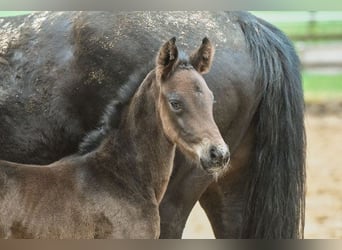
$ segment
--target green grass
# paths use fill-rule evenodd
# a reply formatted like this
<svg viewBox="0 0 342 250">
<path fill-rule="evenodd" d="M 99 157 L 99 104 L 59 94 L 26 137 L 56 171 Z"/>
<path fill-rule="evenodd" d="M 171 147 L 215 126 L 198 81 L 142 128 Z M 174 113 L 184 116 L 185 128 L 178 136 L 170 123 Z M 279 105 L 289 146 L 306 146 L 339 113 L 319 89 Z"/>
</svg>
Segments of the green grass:
<svg viewBox="0 0 342 250">
<path fill-rule="evenodd" d="M 329 12 L 320 11 L 316 12 L 316 22 L 310 22 L 312 17 L 308 11 L 252 11 L 252 13 L 268 21 L 273 24 L 280 29 L 285 33 L 293 40 L 308 40 L 312 39 L 317 40 L 327 40 L 331 39 L 336 40 L 342 40 L 342 19 L 341 21 L 342 13 L 341 11 L 332 12 L 331 17 L 337 19 L 325 20 L 321 17 L 329 17 Z"/>
<path fill-rule="evenodd" d="M 291 38 L 293 39 L 308 38 L 313 37 L 311 38 L 323 39 L 326 37 L 330 39 L 338 39 L 342 38 L 342 21 L 321 21 L 312 24 L 308 22 L 298 22 L 284 23 L 280 23 L 274 24 Z"/>
<path fill-rule="evenodd" d="M 342 100 L 342 74 L 319 74 L 315 73 L 303 72 L 302 76 L 303 78 L 303 83 L 305 100 L 310 102 L 321 101 L 338 100 Z"/>
</svg>

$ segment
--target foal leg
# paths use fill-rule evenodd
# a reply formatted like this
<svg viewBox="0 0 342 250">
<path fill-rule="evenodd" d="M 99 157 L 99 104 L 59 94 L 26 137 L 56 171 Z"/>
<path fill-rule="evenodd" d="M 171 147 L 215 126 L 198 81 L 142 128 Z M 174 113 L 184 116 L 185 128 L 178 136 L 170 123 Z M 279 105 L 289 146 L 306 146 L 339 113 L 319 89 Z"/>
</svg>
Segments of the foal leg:
<svg viewBox="0 0 342 250">
<path fill-rule="evenodd" d="M 253 138 L 250 130 L 231 157 L 231 170 L 229 171 L 216 182 L 213 182 L 203 194 L 200 198 L 200 203 L 207 215 L 213 229 L 216 238 L 239 238 L 240 236 L 244 208 L 246 200 L 245 196 L 246 192 L 246 186 L 248 183 L 248 173 L 251 166 L 250 158 L 252 154 Z"/>
<path fill-rule="evenodd" d="M 204 191 L 213 180 L 214 179 L 193 163 L 188 162 L 182 154 L 177 151 L 174 163 L 174 167 L 172 175 L 165 194 L 159 208 L 161 224 L 160 238 L 181 238 L 187 219 L 193 207 Z"/>
</svg>

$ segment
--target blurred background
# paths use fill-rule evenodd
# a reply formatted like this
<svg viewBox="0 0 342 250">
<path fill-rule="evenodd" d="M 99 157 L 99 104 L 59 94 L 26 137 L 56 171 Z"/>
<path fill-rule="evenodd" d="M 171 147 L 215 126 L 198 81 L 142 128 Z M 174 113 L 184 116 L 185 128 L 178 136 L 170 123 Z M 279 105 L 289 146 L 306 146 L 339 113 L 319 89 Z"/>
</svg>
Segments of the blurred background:
<svg viewBox="0 0 342 250">
<path fill-rule="evenodd" d="M 306 217 L 305 238 L 342 238 L 342 158 L 340 154 L 342 154 L 342 12 L 325 11 L 252 11 L 253 14 L 272 23 L 288 35 L 293 42 L 302 62 L 302 74 L 306 108 L 307 156 L 307 196 Z M 182 238 L 214 238 L 209 222 L 200 206 L 197 203 L 188 220 Z M 26 14 L 30 12 L 10 12 L 0 11 L 0 16 L 17 15 Z"/>
</svg>

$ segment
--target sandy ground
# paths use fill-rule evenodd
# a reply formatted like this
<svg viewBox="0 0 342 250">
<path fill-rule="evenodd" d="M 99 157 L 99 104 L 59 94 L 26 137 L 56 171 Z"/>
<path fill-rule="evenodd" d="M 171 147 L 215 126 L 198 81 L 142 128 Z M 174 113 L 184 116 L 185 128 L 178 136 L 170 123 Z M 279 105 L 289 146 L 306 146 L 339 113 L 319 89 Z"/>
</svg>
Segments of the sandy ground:
<svg viewBox="0 0 342 250">
<path fill-rule="evenodd" d="M 307 147 L 307 193 L 305 238 L 317 238 L 321 239 L 332 238 L 342 238 L 342 113 L 331 115 L 306 115 Z M 185 229 L 183 233 L 183 238 L 214 238 L 210 225 L 205 214 L 197 203 L 189 218 Z"/>
</svg>

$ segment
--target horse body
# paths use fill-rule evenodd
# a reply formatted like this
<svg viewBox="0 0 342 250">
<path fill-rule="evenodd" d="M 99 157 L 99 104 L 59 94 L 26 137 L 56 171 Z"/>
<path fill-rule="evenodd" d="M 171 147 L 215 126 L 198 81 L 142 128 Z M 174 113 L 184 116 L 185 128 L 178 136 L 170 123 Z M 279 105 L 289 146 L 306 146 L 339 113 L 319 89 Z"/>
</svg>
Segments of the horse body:
<svg viewBox="0 0 342 250">
<path fill-rule="evenodd" d="M 125 238 L 158 238 L 160 222 L 158 208 L 167 186 L 171 172 L 176 145 L 195 162 L 203 161 L 207 171 L 216 171 L 226 165 L 229 154 L 226 146 L 213 119 L 212 108 L 213 103 L 212 94 L 200 74 L 209 71 L 213 55 L 211 43 L 205 38 L 202 45 L 189 62 L 186 57 L 178 56 L 178 51 L 173 38 L 163 46 L 158 53 L 156 69 L 148 74 L 130 101 L 126 100 L 133 92 L 131 84 L 125 85 L 126 90 L 121 91 L 121 99 L 113 101 L 109 107 L 113 111 L 106 115 L 107 129 L 95 146 L 93 151 L 80 155 L 70 156 L 46 166 L 23 165 L 0 160 L 0 230 L 0 236 L 4 238 Z M 209 121 L 204 126 L 198 127 L 199 116 L 198 112 Z M 153 144 L 147 144 L 151 139 L 155 140 Z M 127 88 L 131 93 L 126 94 Z"/>
<path fill-rule="evenodd" d="M 127 13 L 69 12 L 65 13 L 40 13 L 19 19 L 13 18 L 3 19 L 0 25 L 7 27 L 0 36 L 5 37 L 1 46 L 2 55 L 9 63 L 0 65 L 1 76 L 0 89 L 0 144 L 0 158 L 18 162 L 46 164 L 77 151 L 77 145 L 85 134 L 96 127 L 102 111 L 111 98 L 110 93 L 115 93 L 127 79 L 128 73 L 145 63 L 144 58 L 153 56 L 158 48 L 160 40 L 177 34 L 186 49 L 205 34 L 216 44 L 216 56 L 210 72 L 204 77 L 215 97 L 214 117 L 224 139 L 228 142 L 231 153 L 231 170 L 217 180 L 189 162 L 177 149 L 173 172 L 167 190 L 160 206 L 161 226 L 161 237 L 171 238 L 180 237 L 187 218 L 195 202 L 199 200 L 207 214 L 217 238 L 298 238 L 303 234 L 305 169 L 304 158 L 303 99 L 300 79 L 298 59 L 292 46 L 281 32 L 269 24 L 244 12 L 137 12 Z"/>
</svg>

